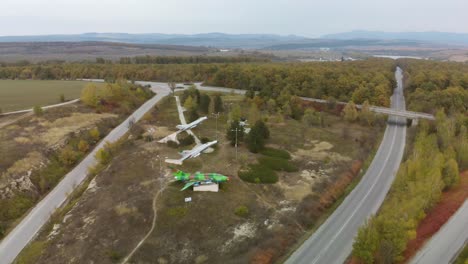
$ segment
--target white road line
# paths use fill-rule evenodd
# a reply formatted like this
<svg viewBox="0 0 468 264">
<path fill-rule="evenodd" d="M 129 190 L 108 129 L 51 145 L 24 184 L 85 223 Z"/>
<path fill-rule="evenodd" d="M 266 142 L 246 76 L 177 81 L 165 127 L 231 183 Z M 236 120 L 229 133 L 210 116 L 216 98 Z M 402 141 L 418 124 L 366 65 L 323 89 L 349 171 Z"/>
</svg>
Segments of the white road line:
<svg viewBox="0 0 468 264">
<path fill-rule="evenodd" d="M 381 175 L 384 170 L 385 166 L 382 166 L 380 171 L 378 175 L 375 179 L 371 187 L 366 194 L 361 200 L 356 208 L 353 212 L 347 219 L 346 221 L 332 239 L 327 245 L 324 250 L 321 251 L 313 261 L 312 264 L 315 264 L 319 258 L 323 255 L 324 252 L 326 252 L 336 239 L 340 233 L 344 230 L 345 227 L 354 216 L 359 209 L 360 209 L 362 205 L 366 200 L 368 196 L 373 190 L 373 189 L 377 183 Z M 391 150 L 393 149 L 394 144 L 396 137 L 396 133 L 395 131 L 392 139 Z M 393 152 L 389 151 L 384 163 L 387 164 L 388 161 Z M 392 127 L 396 129 L 396 126 Z"/>
</svg>

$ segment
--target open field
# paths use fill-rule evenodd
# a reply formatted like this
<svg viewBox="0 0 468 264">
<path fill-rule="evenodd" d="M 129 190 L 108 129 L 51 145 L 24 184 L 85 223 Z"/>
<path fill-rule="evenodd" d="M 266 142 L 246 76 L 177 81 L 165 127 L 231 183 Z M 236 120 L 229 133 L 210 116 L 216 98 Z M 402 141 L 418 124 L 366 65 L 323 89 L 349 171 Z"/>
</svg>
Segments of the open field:
<svg viewBox="0 0 468 264">
<path fill-rule="evenodd" d="M 278 257 L 302 235 L 323 211 L 311 210 L 310 205 L 334 198 L 327 195 L 331 188 L 337 188 L 336 183 L 359 172 L 360 162 L 370 154 L 367 146 L 373 145 L 372 137 L 381 132 L 378 128 L 371 129 L 354 124 L 347 131 L 347 136 L 343 137 L 343 121 L 338 117 L 326 113 L 326 127 L 306 127 L 299 121 L 270 119 L 267 123 L 271 132 L 270 147 L 285 149 L 292 155 L 291 163 L 298 167 L 298 171 L 287 172 L 278 171 L 279 181 L 275 184 L 253 184 L 242 181 L 237 174 L 240 167 L 253 163 L 264 155 L 250 153 L 242 143 L 239 148 L 239 159 L 236 163 L 234 149 L 224 137 L 227 126 L 227 114 L 222 114 L 218 121 L 219 143 L 213 152 L 185 162 L 182 166 L 172 167 L 159 162 L 166 157 L 176 158 L 179 151 L 193 146 L 171 148 L 155 141 L 176 130 L 178 119 L 174 98 L 163 101 L 134 128 L 129 140 L 106 169 L 94 179 L 75 207 L 62 219 L 58 220 L 42 233 L 23 255 L 31 263 L 62 263 L 65 258 L 74 263 L 85 263 L 89 262 L 110 263 L 120 262 L 149 231 L 153 217 L 152 202 L 157 192 L 162 191 L 156 201 L 157 215 L 155 229 L 130 260 L 131 263 L 245 263 L 252 261 L 259 263 L 269 263 Z M 217 172 L 231 177 L 230 181 L 221 185 L 219 193 L 195 193 L 190 190 L 180 192 L 183 184 L 172 182 L 172 172 L 178 168 L 188 172 Z M 211 117 L 193 131 L 201 138 L 205 137 L 211 140 L 216 138 L 216 120 Z M 248 110 L 242 96 L 224 95 L 224 103 L 240 103 L 244 111 Z M 248 211 L 245 215 L 235 214 L 239 207 L 246 207 Z M 193 203 L 184 203 L 184 197 L 192 197 Z M 154 141 L 146 140 L 149 133 L 154 137 Z M 298 138 L 305 143 L 299 145 Z M 367 138 L 367 145 L 361 142 Z"/>
<path fill-rule="evenodd" d="M 3 112 L 6 112 L 31 108 L 36 105 L 44 106 L 45 105 L 60 103 L 60 95 L 64 94 L 66 100 L 76 99 L 80 97 L 81 90 L 85 85 L 85 83 L 80 81 L 53 81 L 31 80 L 0 80 L 0 107 Z"/>
</svg>

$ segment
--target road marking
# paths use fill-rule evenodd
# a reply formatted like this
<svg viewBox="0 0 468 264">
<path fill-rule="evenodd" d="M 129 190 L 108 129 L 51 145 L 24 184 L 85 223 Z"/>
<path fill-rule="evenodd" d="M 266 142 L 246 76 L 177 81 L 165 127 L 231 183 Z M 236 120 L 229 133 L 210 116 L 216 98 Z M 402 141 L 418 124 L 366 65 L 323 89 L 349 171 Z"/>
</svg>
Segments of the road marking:
<svg viewBox="0 0 468 264">
<path fill-rule="evenodd" d="M 327 245 L 313 260 L 312 264 L 318 263 L 317 262 L 330 247 L 339 235 L 343 231 L 345 227 L 361 207 L 363 203 L 366 199 L 369 194 L 370 194 L 377 183 L 379 178 L 380 178 L 389 159 L 393 151 L 389 151 L 384 163 L 385 165 L 382 166 L 380 171 L 378 175 L 366 194 L 362 200 L 361 198 L 361 200 L 356 208 L 351 215 L 345 222 Z M 397 131 L 395 131 L 392 140 L 390 150 L 393 150 L 396 137 Z M 395 100 L 397 110 L 399 107 L 399 100 Z M 392 128 L 397 128 L 397 126 L 393 125 Z"/>
</svg>

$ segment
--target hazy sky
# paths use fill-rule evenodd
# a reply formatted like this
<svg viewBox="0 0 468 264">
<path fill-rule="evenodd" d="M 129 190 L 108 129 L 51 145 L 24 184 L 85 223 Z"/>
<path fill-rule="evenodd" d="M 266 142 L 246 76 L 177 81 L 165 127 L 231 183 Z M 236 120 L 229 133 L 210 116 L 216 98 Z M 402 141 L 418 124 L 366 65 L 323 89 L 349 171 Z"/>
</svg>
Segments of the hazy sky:
<svg viewBox="0 0 468 264">
<path fill-rule="evenodd" d="M 468 0 L 297 0 L 128 0 L 0 0 L 0 35 L 20 35 L 69 34 L 91 32 L 165 33 L 204 33 L 209 32 L 294 34 L 314 37 L 329 33 L 334 33 L 359 29 L 391 31 L 433 31 L 468 32 Z"/>
</svg>

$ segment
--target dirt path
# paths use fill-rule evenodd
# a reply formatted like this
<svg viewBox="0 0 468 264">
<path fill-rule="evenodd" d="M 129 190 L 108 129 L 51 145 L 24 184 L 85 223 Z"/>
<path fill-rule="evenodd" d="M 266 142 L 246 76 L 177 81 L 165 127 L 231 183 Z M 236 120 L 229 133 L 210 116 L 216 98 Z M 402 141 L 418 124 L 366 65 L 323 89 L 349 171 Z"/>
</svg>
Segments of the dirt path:
<svg viewBox="0 0 468 264">
<path fill-rule="evenodd" d="M 153 213 L 153 219 L 152 224 L 150 229 L 145 236 L 141 239 L 133 250 L 126 256 L 122 262 L 122 264 L 128 263 L 128 262 L 136 252 L 144 243 L 148 238 L 154 230 L 155 228 L 157 217 L 157 201 L 159 197 L 163 192 L 168 185 L 166 181 L 165 183 L 165 178 L 161 178 L 161 188 L 158 190 L 153 199 L 152 205 Z"/>
<path fill-rule="evenodd" d="M 182 125 L 186 125 L 187 123 L 184 114 L 183 115 L 184 109 L 181 105 L 180 100 L 178 96 L 175 96 L 178 111 L 180 120 Z M 195 135 L 191 129 L 185 131 L 187 132 L 187 133 L 193 136 L 197 146 L 202 144 L 199 138 Z"/>
<path fill-rule="evenodd" d="M 468 171 L 465 171 L 460 174 L 461 180 L 458 186 L 451 190 L 443 193 L 440 201 L 426 216 L 420 223 L 417 229 L 417 237 L 409 242 L 406 251 L 404 252 L 405 262 L 407 262 L 425 243 L 427 241 L 442 227 L 464 202 L 468 197 Z"/>
<path fill-rule="evenodd" d="M 3 117 L 5 118 L 4 120 L 0 120 L 0 129 L 16 122 L 22 119 L 31 115 L 33 114 L 31 113 L 27 113 L 14 117 Z"/>
</svg>

